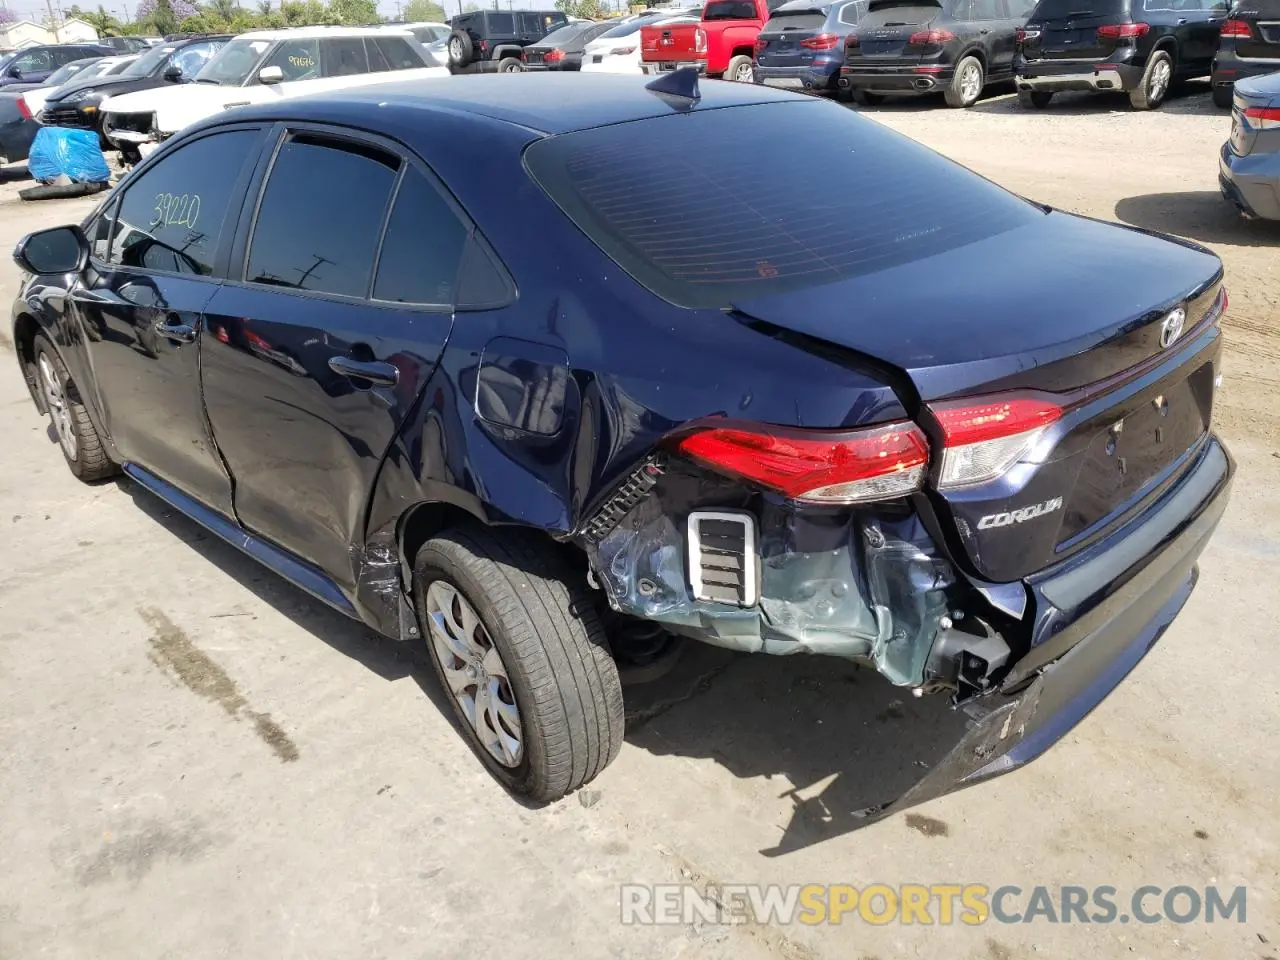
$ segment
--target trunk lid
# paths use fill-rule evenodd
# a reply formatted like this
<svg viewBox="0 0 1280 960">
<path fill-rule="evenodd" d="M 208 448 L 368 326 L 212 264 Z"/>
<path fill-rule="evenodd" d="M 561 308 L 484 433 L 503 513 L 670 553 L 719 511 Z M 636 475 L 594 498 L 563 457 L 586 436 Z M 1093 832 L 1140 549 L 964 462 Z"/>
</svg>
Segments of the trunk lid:
<svg viewBox="0 0 1280 960">
<path fill-rule="evenodd" d="M 855 67 L 859 62 L 869 63 L 907 59 L 914 60 L 920 58 L 925 48 L 911 45 L 909 41 L 913 34 L 930 29 L 943 13 L 942 5 L 918 0 L 881 0 L 870 4 L 868 12 L 861 18 L 856 32 L 857 44 L 846 47 L 846 63 Z"/>
<path fill-rule="evenodd" d="M 1278 61 L 1276 68 L 1280 69 L 1280 0 L 1244 0 L 1231 12 L 1231 19 L 1245 22 L 1249 27 L 1250 37 L 1237 36 L 1228 40 L 1234 39 L 1235 52 L 1240 57 L 1250 59 L 1273 59 Z"/>
<path fill-rule="evenodd" d="M 1245 156 L 1255 152 L 1270 153 L 1280 148 L 1280 127 L 1268 126 L 1264 128 L 1262 120 L 1250 118 L 1246 112 L 1252 108 L 1275 110 L 1280 108 L 1280 73 L 1239 81 L 1234 86 L 1232 113 L 1232 126 L 1229 142 L 1232 152 L 1240 156 Z"/>
<path fill-rule="evenodd" d="M 802 67 L 812 63 L 816 50 L 804 45 L 804 41 L 810 40 L 822 34 L 827 18 L 825 12 L 819 8 L 812 9 L 778 10 L 768 21 L 757 38 L 756 53 L 757 63 L 763 67 Z"/>
<path fill-rule="evenodd" d="M 698 41 L 701 29 L 697 23 L 643 26 L 640 35 L 641 59 L 646 62 L 679 61 L 688 61 L 705 57 L 705 44 Z"/>
<path fill-rule="evenodd" d="M 1097 28 L 1129 21 L 1128 0 L 1041 0 L 1027 22 L 1027 37 L 1022 46 L 1023 54 L 1028 60 L 1047 59 L 1105 59 L 1114 53 L 1122 41 L 1099 37 Z"/>
<path fill-rule="evenodd" d="M 1064 214 L 1052 212 L 1036 222 L 932 257 L 816 288 L 734 304 L 750 320 L 853 350 L 891 367 L 925 403 L 1018 391 L 1053 394 L 1071 409 L 1044 433 L 1048 444 L 995 480 L 930 495 L 978 574 L 995 582 L 1009 582 L 1042 570 L 1114 530 L 1187 464 L 1187 453 L 1208 430 L 1216 370 L 1202 355 L 1180 361 L 1161 341 L 1164 322 L 1175 310 L 1184 310 L 1186 332 L 1216 311 L 1221 267 L 1216 257 L 1198 248 Z"/>
</svg>

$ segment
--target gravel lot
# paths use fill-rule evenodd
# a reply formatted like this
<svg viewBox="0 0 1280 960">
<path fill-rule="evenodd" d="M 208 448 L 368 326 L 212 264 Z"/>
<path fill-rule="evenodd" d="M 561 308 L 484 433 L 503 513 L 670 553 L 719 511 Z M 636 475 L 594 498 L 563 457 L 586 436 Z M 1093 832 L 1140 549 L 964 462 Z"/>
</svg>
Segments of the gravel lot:
<svg viewBox="0 0 1280 960">
<path fill-rule="evenodd" d="M 1215 957 L 1249 960 L 1280 956 L 1280 750 L 1280 690 L 1274 679 L 1280 572 L 1280 224 L 1244 223 L 1217 197 L 1216 153 L 1230 125 L 1200 86 L 1153 114 L 1132 114 L 1124 100 L 1059 97 L 1045 113 L 1021 113 L 1010 96 L 993 97 L 962 113 L 928 101 L 867 112 L 1012 189 L 1061 208 L 1183 235 L 1210 245 L 1226 260 L 1230 290 L 1227 378 L 1216 419 L 1240 464 L 1232 507 L 1203 560 L 1200 586 L 1175 626 L 1125 684 L 1066 741 L 1029 769 L 861 830 L 852 816 L 930 756 L 930 732 L 956 723 L 935 699 L 904 702 L 874 675 L 825 659 L 732 658 L 706 649 L 628 705 L 635 722 L 619 760 L 586 792 L 546 809 L 523 807 L 497 788 L 453 731 L 430 677 L 410 657 L 290 587 L 126 483 L 87 488 L 74 481 L 25 395 L 7 343 L 0 344 L 0 551 L 0 958 L 411 957 L 846 958 Z M 619 883 L 705 882 L 1066 884 L 1248 886 L 1247 921 L 1212 924 L 870 926 L 855 918 L 839 926 L 625 927 L 619 923 Z M 88 201 L 23 205 L 14 169 L 0 188 L 0 247 L 39 226 L 79 219 Z M 0 297 L 10 302 L 18 275 L 0 264 Z"/>
</svg>

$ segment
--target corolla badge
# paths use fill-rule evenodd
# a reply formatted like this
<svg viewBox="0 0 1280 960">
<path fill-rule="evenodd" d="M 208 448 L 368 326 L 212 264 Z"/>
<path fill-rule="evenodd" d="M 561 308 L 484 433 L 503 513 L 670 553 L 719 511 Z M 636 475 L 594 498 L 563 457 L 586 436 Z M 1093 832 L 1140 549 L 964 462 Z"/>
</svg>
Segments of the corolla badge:
<svg viewBox="0 0 1280 960">
<path fill-rule="evenodd" d="M 1160 345 L 1162 349 L 1167 349 L 1182 335 L 1186 315 L 1185 310 L 1180 307 L 1167 314 L 1162 321 L 1160 331 Z"/>
<path fill-rule="evenodd" d="M 983 516 L 977 523 L 977 529 L 982 530 L 1019 524 L 1058 510 L 1063 507 L 1063 498 L 1055 497 L 1034 505 L 1010 511 Z"/>
</svg>

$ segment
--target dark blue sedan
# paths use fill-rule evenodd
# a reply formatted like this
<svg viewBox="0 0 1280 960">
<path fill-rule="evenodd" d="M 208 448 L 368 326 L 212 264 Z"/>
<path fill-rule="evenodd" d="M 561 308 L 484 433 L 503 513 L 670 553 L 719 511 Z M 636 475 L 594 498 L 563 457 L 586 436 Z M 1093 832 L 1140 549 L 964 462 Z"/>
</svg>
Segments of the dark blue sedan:
<svg viewBox="0 0 1280 960">
<path fill-rule="evenodd" d="M 753 85 L 704 82 L 684 71 L 656 79 L 518 74 L 382 85 L 232 111 L 178 135 L 135 169 L 82 225 L 34 232 L 14 252 L 27 275 L 14 304 L 13 339 L 35 404 L 50 415 L 67 465 L 86 482 L 120 472 L 333 607 L 411 645 L 424 644 L 479 757 L 511 789 L 548 801 L 589 782 L 619 751 L 625 723 L 618 666 L 652 656 L 659 635 L 765 654 L 815 653 L 868 663 L 893 684 L 963 703 L 974 724 L 905 804 L 1014 768 L 1045 751 L 1114 688 L 1171 623 L 1196 583 L 1196 560 L 1225 508 L 1233 463 L 1210 427 L 1226 298 L 1219 259 L 1197 245 L 1055 211 L 1017 197 L 910 140 L 828 102 Z"/>
</svg>

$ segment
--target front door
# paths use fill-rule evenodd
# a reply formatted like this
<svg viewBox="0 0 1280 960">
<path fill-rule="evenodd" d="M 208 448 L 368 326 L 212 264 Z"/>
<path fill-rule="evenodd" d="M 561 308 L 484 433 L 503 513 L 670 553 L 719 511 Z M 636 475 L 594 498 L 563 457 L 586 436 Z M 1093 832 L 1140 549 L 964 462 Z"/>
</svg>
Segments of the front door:
<svg viewBox="0 0 1280 960">
<path fill-rule="evenodd" d="M 354 587 L 367 503 L 380 463 L 435 365 L 451 328 L 455 277 L 468 230 L 424 170 L 384 145 L 321 132 L 297 130 L 286 135 L 264 184 L 252 233 L 237 243 L 245 248 L 235 281 L 221 286 L 206 309 L 208 330 L 203 357 L 205 400 L 213 431 L 234 479 L 236 514 L 246 528 L 318 567 L 342 587 Z"/>
<path fill-rule="evenodd" d="M 70 291 L 72 309 L 86 343 L 104 422 L 121 456 L 164 479 L 211 508 L 229 515 L 231 507 L 230 483 L 217 452 L 204 415 L 200 383 L 202 316 L 220 281 L 219 249 L 226 231 L 231 198 L 246 187 L 250 167 L 262 141 L 261 130 L 250 128 L 217 133 L 189 143 L 141 170 L 89 228 L 93 256 L 83 284 Z"/>
</svg>

